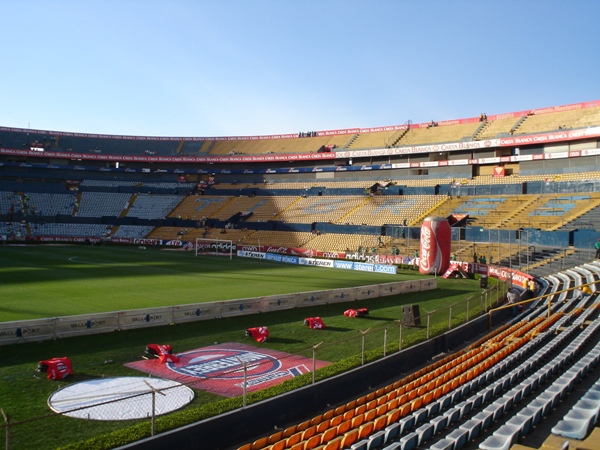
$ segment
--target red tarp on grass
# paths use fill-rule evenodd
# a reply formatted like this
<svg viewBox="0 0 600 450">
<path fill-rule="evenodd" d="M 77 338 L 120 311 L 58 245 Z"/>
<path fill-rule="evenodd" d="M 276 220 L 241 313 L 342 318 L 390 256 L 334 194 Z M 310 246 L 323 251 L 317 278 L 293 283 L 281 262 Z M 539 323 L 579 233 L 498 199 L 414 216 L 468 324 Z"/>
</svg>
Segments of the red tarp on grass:
<svg viewBox="0 0 600 450">
<path fill-rule="evenodd" d="M 162 378 L 174 380 L 192 387 L 228 397 L 234 397 L 243 393 L 244 362 L 247 366 L 247 391 L 252 392 L 276 385 L 284 381 L 312 370 L 312 359 L 273 350 L 260 348 L 240 343 L 224 343 L 177 354 L 179 361 L 162 363 L 157 359 L 143 360 L 125 364 L 125 366 Z M 316 369 L 329 365 L 328 362 L 316 360 Z"/>
</svg>

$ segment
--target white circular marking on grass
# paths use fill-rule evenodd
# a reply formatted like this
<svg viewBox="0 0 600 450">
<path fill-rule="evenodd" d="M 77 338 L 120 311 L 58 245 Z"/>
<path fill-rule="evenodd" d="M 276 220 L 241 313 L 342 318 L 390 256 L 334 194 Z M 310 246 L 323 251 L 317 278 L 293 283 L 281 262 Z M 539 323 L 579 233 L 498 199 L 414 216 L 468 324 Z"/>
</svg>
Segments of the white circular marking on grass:
<svg viewBox="0 0 600 450">
<path fill-rule="evenodd" d="M 112 420 L 127 420 L 147 418 L 152 416 L 152 391 L 154 390 L 155 404 L 154 408 L 156 416 L 168 413 L 178 409 L 190 403 L 194 397 L 193 390 L 175 381 L 156 378 L 136 377 L 115 377 L 86 381 L 70 385 L 56 392 L 49 397 L 48 404 L 52 410 L 70 417 L 93 420 L 107 421 Z"/>
</svg>

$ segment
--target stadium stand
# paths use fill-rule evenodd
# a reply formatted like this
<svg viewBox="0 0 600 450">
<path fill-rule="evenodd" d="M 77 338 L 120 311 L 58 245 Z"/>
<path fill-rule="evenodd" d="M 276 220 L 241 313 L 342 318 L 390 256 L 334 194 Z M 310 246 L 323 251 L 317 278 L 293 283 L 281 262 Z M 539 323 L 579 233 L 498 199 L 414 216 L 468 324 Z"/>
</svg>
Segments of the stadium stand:
<svg viewBox="0 0 600 450">
<path fill-rule="evenodd" d="M 411 263 L 419 249 L 419 230 L 425 216 L 456 218 L 460 222 L 452 230 L 452 259 L 482 266 L 519 269 L 535 277 L 548 295 L 519 313 L 506 324 L 458 352 L 442 356 L 428 365 L 363 395 L 265 435 L 255 436 L 239 449 L 368 449 L 527 448 L 565 447 L 563 438 L 581 448 L 599 448 L 598 417 L 599 305 L 596 285 L 600 279 L 600 263 L 595 259 L 594 244 L 600 237 L 599 107 L 598 102 L 519 113 L 426 124 L 407 123 L 387 129 L 343 130 L 339 134 L 322 132 L 251 139 L 168 138 L 105 136 L 0 128 L 0 198 L 0 234 L 4 240 L 20 242 L 39 237 L 139 239 L 192 242 L 197 238 L 227 239 L 248 248 L 309 252 L 351 253 L 359 259 L 391 256 L 398 250 L 402 263 Z M 249 161 L 235 160 L 236 155 L 272 155 L 295 154 L 298 158 Z M 574 289 L 586 282 L 594 287 L 592 295 L 577 295 Z M 534 135 L 549 139 L 548 132 L 555 141 L 526 141 Z M 198 162 L 186 156 L 217 158 Z M 314 159 L 321 154 L 330 154 L 331 160 Z M 107 160 L 95 161 L 99 153 Z M 27 153 L 33 147 L 44 150 Z"/>
</svg>

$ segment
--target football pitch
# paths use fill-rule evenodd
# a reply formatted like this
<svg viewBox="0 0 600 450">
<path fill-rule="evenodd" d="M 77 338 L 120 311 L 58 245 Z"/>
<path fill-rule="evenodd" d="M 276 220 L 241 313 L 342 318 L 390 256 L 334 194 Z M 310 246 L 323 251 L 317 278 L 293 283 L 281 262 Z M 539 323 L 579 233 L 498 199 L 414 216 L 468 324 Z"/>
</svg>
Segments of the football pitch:
<svg viewBox="0 0 600 450">
<path fill-rule="evenodd" d="M 271 338 L 260 347 L 311 358 L 313 346 L 322 342 L 317 357 L 331 363 L 327 377 L 360 364 L 361 331 L 370 328 L 366 349 L 381 354 L 384 327 L 388 327 L 390 352 L 398 347 L 398 319 L 402 317 L 402 305 L 419 304 L 422 312 L 440 310 L 440 314 L 432 314 L 432 330 L 440 331 L 448 328 L 448 305 L 463 302 L 466 297 L 479 298 L 479 283 L 474 280 L 438 278 L 438 289 L 347 303 L 338 303 L 266 313 L 54 340 L 1 346 L 3 357 L 0 363 L 0 406 L 15 425 L 11 429 L 12 448 L 85 448 L 108 449 L 149 435 L 149 422 L 99 422 L 49 415 L 47 398 L 60 387 L 80 381 L 119 376 L 141 375 L 124 365 L 142 359 L 145 346 L 152 342 L 171 344 L 177 353 L 221 343 L 234 342 L 255 345 L 243 332 L 247 327 L 267 325 L 271 331 Z M 0 246 L 0 321 L 6 321 L 193 303 L 357 286 L 423 278 L 416 270 L 410 270 L 394 275 L 289 265 L 236 257 L 196 256 L 190 252 L 110 246 Z M 193 401 L 186 409 L 159 418 L 157 431 L 161 432 L 241 406 L 239 398 L 227 399 L 209 392 L 197 390 Z M 46 380 L 44 374 L 34 374 L 39 360 L 65 355 L 73 361 L 74 375 L 62 381 Z M 426 336 L 422 326 L 404 330 L 404 339 L 408 346 Z M 327 329 L 316 331 L 302 325 L 303 317 L 322 316 Z M 345 308 L 369 307 L 370 313 L 365 319 L 351 319 L 342 314 Z M 254 401 L 262 399 L 261 395 L 275 395 L 293 387 L 283 386 L 270 393 L 257 393 Z M 479 304 L 477 299 L 472 304 L 472 318 Z M 456 307 L 457 320 L 464 320 L 464 311 L 461 316 Z M 0 441 L 5 437 L 0 429 Z"/>
<path fill-rule="evenodd" d="M 290 265 L 246 258 L 214 256 L 196 256 L 190 251 L 170 251 L 151 248 L 71 245 L 67 246 L 0 246 L 0 321 L 9 321 L 176 305 L 247 298 L 269 295 L 332 289 L 398 281 L 422 277 L 417 271 L 407 276 Z"/>
</svg>

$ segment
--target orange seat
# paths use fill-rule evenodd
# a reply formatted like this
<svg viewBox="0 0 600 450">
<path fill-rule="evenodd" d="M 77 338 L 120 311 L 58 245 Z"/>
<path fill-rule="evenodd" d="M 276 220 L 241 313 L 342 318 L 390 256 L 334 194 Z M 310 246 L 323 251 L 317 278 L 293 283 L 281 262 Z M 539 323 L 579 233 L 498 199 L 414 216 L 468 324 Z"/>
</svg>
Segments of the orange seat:
<svg viewBox="0 0 600 450">
<path fill-rule="evenodd" d="M 358 429 L 351 429 L 342 436 L 342 440 L 341 445 L 342 448 L 348 448 L 358 440 Z"/>
<path fill-rule="evenodd" d="M 332 427 L 337 427 L 343 420 L 343 415 L 337 415 L 330 419 L 329 426 Z"/>
<path fill-rule="evenodd" d="M 258 450 L 262 449 L 266 446 L 268 445 L 268 441 L 269 437 L 264 437 L 257 439 L 252 445 L 252 450 Z"/>
<path fill-rule="evenodd" d="M 350 419 L 339 424 L 337 428 L 337 435 L 340 436 L 344 434 L 351 429 L 352 422 Z"/>
<path fill-rule="evenodd" d="M 381 405 L 386 403 L 387 401 L 387 397 L 388 396 L 384 395 L 382 396 L 381 396 L 376 399 L 377 403 L 377 406 L 381 406 Z"/>
<path fill-rule="evenodd" d="M 297 431 L 303 431 L 307 429 L 310 425 L 310 420 L 308 420 L 303 422 L 297 425 Z"/>
<path fill-rule="evenodd" d="M 356 405 L 356 400 L 352 400 L 346 404 L 346 411 L 351 410 L 349 409 L 354 409 Z"/>
<path fill-rule="evenodd" d="M 330 427 L 330 421 L 331 420 L 328 419 L 324 420 L 320 423 L 317 426 L 317 433 L 322 433 L 327 429 Z"/>
<path fill-rule="evenodd" d="M 269 450 L 284 450 L 286 445 L 286 440 L 281 440 L 272 444 Z"/>
<path fill-rule="evenodd" d="M 305 444 L 307 444 L 303 441 L 300 442 L 296 444 L 291 447 L 290 446 L 290 450 L 305 450 Z"/>
<path fill-rule="evenodd" d="M 411 411 L 411 403 L 407 403 L 403 405 L 402 405 L 400 409 L 400 418 L 407 416 Z"/>
<path fill-rule="evenodd" d="M 335 414 L 335 410 L 333 409 L 331 409 L 327 411 L 323 414 L 323 419 L 331 419 Z"/>
<path fill-rule="evenodd" d="M 386 404 L 384 404 L 376 408 L 376 415 L 377 417 L 382 416 L 386 414 L 388 410 L 388 405 Z"/>
<path fill-rule="evenodd" d="M 270 435 L 268 439 L 268 444 L 272 444 L 282 439 L 283 435 L 283 431 L 279 431 Z"/>
<path fill-rule="evenodd" d="M 323 450 L 339 450 L 342 448 L 341 445 L 341 438 L 337 438 L 329 442 L 324 446 Z"/>
<path fill-rule="evenodd" d="M 362 439 L 368 436 L 373 432 L 374 426 L 374 421 L 369 421 L 371 422 L 367 422 L 360 427 L 359 428 L 359 439 Z"/>
<path fill-rule="evenodd" d="M 345 412 L 344 412 L 342 416 L 344 421 L 352 419 L 355 415 L 355 409 L 353 408 L 349 410 Z"/>
<path fill-rule="evenodd" d="M 250 444 L 246 444 L 238 448 L 238 450 L 252 450 L 252 443 L 248 443 Z"/>
<path fill-rule="evenodd" d="M 361 414 L 356 416 L 352 419 L 352 423 L 351 428 L 356 428 L 363 424 L 365 419 L 365 415 L 363 414 Z"/>
<path fill-rule="evenodd" d="M 368 402 L 366 406 L 367 410 L 371 410 L 376 408 L 377 406 L 377 402 L 376 400 L 372 400 Z"/>
<path fill-rule="evenodd" d="M 305 441 L 316 434 L 317 430 L 317 426 L 316 425 L 312 425 L 302 432 L 302 438 L 301 440 Z"/>
<path fill-rule="evenodd" d="M 433 394 L 430 390 L 430 392 L 428 392 L 422 397 L 423 399 L 423 405 L 426 405 L 430 403 L 433 399 Z"/>
<path fill-rule="evenodd" d="M 393 399 L 387 402 L 388 407 L 388 411 L 389 411 L 393 409 L 397 408 L 398 404 L 398 399 L 396 398 Z"/>
<path fill-rule="evenodd" d="M 302 436 L 303 432 L 298 432 L 296 433 L 295 433 L 287 439 L 286 444 L 286 448 L 289 447 L 291 447 L 296 444 L 302 440 Z"/>
<path fill-rule="evenodd" d="M 396 390 L 391 390 L 387 395 L 387 401 L 390 401 L 398 397 L 398 391 Z"/>
<path fill-rule="evenodd" d="M 333 440 L 337 435 L 337 427 L 330 427 L 332 428 L 328 428 L 323 434 L 322 437 L 321 442 L 325 444 Z"/>
<path fill-rule="evenodd" d="M 311 425 L 317 425 L 322 422 L 323 418 L 323 414 L 320 414 L 312 418 L 310 422 Z"/>
<path fill-rule="evenodd" d="M 400 419 L 400 409 L 395 409 L 387 413 L 387 421 L 386 425 L 390 425 L 396 422 Z"/>
<path fill-rule="evenodd" d="M 387 415 L 383 415 L 381 416 L 376 418 L 374 422 L 374 431 L 378 431 L 382 429 L 387 425 L 387 421 L 388 419 Z"/>
<path fill-rule="evenodd" d="M 370 410 L 365 413 L 365 422 L 371 421 L 375 419 L 376 415 L 376 410 L 372 409 L 374 410 Z"/>
<path fill-rule="evenodd" d="M 356 401 L 356 406 L 359 406 L 366 403 L 366 396 L 361 396 L 363 397 L 359 397 Z"/>
<path fill-rule="evenodd" d="M 345 405 L 343 405 L 336 408 L 335 407 L 334 414 L 336 416 L 342 414 L 345 412 Z"/>
<path fill-rule="evenodd" d="M 287 438 L 294 434 L 296 431 L 296 425 L 292 425 L 284 430 L 283 433 L 283 438 Z"/>
<path fill-rule="evenodd" d="M 413 412 L 419 409 L 422 405 L 423 404 L 422 397 L 417 397 L 411 404 L 411 412 Z"/>
<path fill-rule="evenodd" d="M 355 410 L 355 416 L 362 414 L 365 412 L 366 412 L 367 408 L 366 404 L 362 404 L 362 405 L 356 407 Z"/>
<path fill-rule="evenodd" d="M 398 397 L 398 404 L 400 405 L 404 404 L 408 402 L 408 395 L 406 392 Z"/>
<path fill-rule="evenodd" d="M 317 447 L 321 444 L 322 440 L 321 441 L 322 437 L 321 435 L 316 435 L 307 440 L 305 446 L 305 450 L 311 450 Z"/>
</svg>

